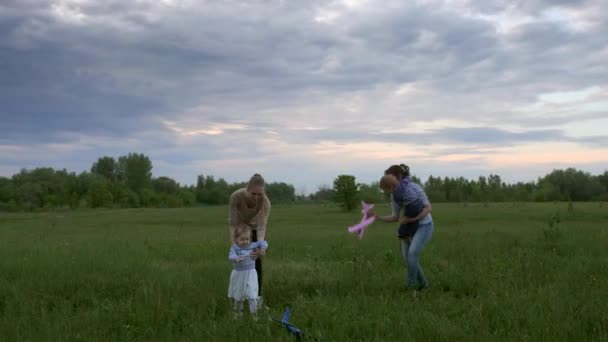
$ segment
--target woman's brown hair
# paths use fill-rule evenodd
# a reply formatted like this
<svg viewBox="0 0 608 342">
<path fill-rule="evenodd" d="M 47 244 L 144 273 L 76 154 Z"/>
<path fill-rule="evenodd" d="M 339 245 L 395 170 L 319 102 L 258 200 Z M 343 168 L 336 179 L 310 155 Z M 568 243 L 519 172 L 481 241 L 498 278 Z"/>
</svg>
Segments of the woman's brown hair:
<svg viewBox="0 0 608 342">
<path fill-rule="evenodd" d="M 397 179 L 401 179 L 409 176 L 410 175 L 408 166 L 404 164 L 399 164 L 401 165 L 392 165 L 386 170 L 385 171 L 385 175 L 388 174 L 395 176 Z"/>
</svg>

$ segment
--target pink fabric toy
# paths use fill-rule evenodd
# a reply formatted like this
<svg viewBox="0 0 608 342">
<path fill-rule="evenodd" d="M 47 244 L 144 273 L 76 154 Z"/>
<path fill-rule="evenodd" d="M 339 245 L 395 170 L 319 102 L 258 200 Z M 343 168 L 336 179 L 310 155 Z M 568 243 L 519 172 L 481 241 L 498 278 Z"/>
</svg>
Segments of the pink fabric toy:
<svg viewBox="0 0 608 342">
<path fill-rule="evenodd" d="M 368 204 L 362 201 L 361 203 L 362 205 L 362 212 L 363 216 L 361 222 L 355 225 L 348 228 L 348 232 L 354 233 L 358 232 L 359 234 L 359 238 L 362 239 L 365 230 L 369 225 L 375 221 L 375 216 L 368 217 L 368 211 L 374 207 L 374 205 L 372 204 Z"/>
</svg>

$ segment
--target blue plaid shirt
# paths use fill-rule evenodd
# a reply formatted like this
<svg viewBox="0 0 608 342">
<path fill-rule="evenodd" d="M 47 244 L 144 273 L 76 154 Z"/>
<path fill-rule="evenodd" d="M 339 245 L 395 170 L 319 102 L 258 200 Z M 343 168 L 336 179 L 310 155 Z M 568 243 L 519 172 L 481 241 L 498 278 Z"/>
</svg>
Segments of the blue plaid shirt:
<svg viewBox="0 0 608 342">
<path fill-rule="evenodd" d="M 263 240 L 259 241 L 250 243 L 247 247 L 240 247 L 235 244 L 232 245 L 229 252 L 229 259 L 233 264 L 234 270 L 239 271 L 251 270 L 255 268 L 255 260 L 252 259 L 250 254 L 254 250 L 260 248 L 264 250 L 268 248 L 268 243 Z M 240 262 L 236 263 L 236 258 L 242 257 L 245 259 Z"/>
<path fill-rule="evenodd" d="M 420 200 L 423 207 L 427 206 L 430 202 L 422 187 L 418 184 L 411 182 L 407 176 L 400 183 L 400 184 L 391 195 L 391 207 L 392 205 L 393 216 L 400 217 L 400 212 L 408 205 L 415 201 Z M 419 220 L 419 224 L 426 224 L 433 221 L 430 213 Z"/>
</svg>

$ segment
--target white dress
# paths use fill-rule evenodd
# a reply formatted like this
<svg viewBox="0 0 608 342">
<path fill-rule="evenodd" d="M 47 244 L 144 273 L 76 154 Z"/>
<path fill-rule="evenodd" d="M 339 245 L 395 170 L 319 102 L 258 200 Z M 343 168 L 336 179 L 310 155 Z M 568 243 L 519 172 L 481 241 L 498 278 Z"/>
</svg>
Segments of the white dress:
<svg viewBox="0 0 608 342">
<path fill-rule="evenodd" d="M 249 245 L 245 247 L 240 247 L 235 244 L 230 248 L 229 259 L 232 260 L 234 268 L 231 273 L 228 293 L 228 297 L 240 301 L 248 299 L 257 299 L 258 295 L 258 279 L 257 272 L 255 269 L 255 262 L 251 257 L 251 252 L 258 248 L 266 249 L 268 244 L 264 241 L 257 242 L 253 242 Z M 240 262 L 234 262 L 237 258 L 245 258 Z"/>
<path fill-rule="evenodd" d="M 234 270 L 231 272 L 229 289 L 228 292 L 228 297 L 240 301 L 247 299 L 256 299 L 258 296 L 258 280 L 257 273 L 255 269 L 251 269 L 249 270 Z"/>
</svg>

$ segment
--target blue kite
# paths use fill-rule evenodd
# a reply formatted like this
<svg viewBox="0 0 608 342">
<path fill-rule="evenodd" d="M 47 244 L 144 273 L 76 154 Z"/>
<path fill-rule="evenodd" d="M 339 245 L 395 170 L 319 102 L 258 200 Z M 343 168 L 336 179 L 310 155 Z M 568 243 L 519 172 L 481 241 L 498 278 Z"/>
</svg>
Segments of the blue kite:
<svg viewBox="0 0 608 342">
<path fill-rule="evenodd" d="M 304 333 L 298 328 L 289 322 L 290 314 L 290 309 L 287 307 L 284 313 L 282 320 L 279 320 L 273 319 L 273 321 L 277 322 L 282 325 L 286 328 L 288 332 L 295 336 L 298 340 L 299 339 L 304 336 Z"/>
</svg>

